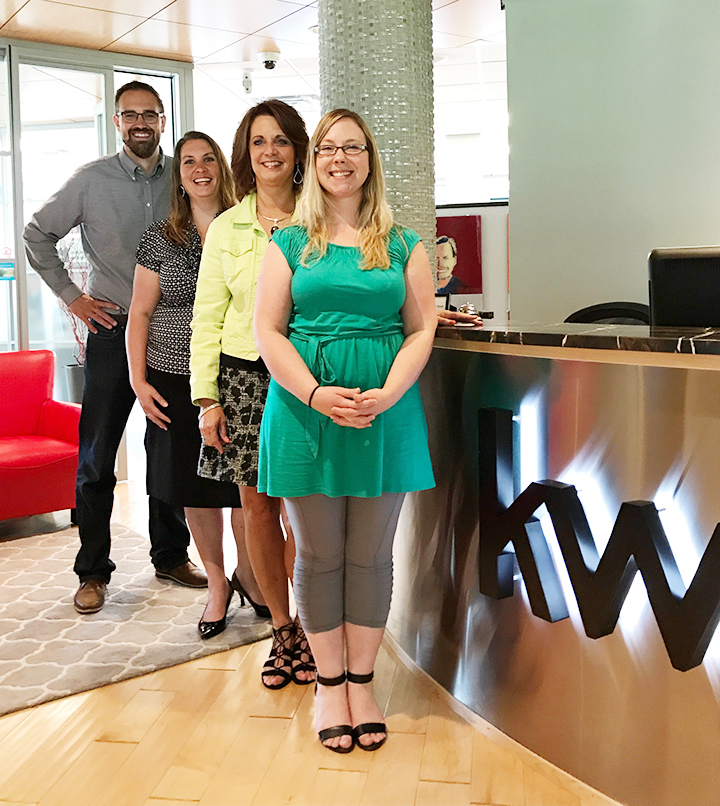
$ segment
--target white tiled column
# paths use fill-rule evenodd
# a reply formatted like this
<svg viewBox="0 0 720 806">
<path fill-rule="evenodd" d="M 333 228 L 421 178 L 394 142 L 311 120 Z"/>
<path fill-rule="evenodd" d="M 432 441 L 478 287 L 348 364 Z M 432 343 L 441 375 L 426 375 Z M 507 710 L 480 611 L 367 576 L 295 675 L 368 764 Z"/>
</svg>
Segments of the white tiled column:
<svg viewBox="0 0 720 806">
<path fill-rule="evenodd" d="M 435 265 L 435 232 L 432 39 L 430 0 L 319 0 L 320 65 L 321 94 L 323 113 L 342 106 L 356 111 L 365 119 L 376 137 L 382 156 L 388 184 L 388 199 L 398 222 L 417 230 L 428 248 L 433 269 Z"/>
</svg>

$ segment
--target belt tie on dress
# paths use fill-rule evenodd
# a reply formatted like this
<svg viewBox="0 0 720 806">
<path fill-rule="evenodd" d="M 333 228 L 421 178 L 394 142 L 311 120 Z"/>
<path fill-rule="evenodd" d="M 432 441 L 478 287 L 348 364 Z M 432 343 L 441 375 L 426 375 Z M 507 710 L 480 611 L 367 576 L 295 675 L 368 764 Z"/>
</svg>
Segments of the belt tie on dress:
<svg viewBox="0 0 720 806">
<path fill-rule="evenodd" d="M 378 338 L 402 334 L 394 328 L 381 331 L 358 330 L 345 332 L 336 335 L 320 336 L 295 332 L 290 333 L 290 340 L 302 341 L 308 345 L 307 363 L 316 369 L 316 380 L 321 386 L 336 385 L 337 381 L 335 371 L 326 359 L 324 349 L 327 344 L 341 340 L 364 338 Z M 326 422 L 331 422 L 328 418 L 307 407 L 305 418 L 305 429 L 307 442 L 312 454 L 313 458 L 317 458 L 319 451 L 320 433 Z"/>
</svg>

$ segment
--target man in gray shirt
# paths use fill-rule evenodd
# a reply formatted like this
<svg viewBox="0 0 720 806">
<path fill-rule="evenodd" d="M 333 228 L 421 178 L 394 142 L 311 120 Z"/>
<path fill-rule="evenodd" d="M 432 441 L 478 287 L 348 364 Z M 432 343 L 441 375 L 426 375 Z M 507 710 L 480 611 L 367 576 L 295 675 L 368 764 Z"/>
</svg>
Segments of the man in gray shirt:
<svg viewBox="0 0 720 806">
<path fill-rule="evenodd" d="M 123 150 L 80 167 L 67 183 L 36 212 L 23 234 L 29 262 L 47 284 L 89 328 L 85 367 L 85 385 L 79 431 L 80 441 L 76 496 L 76 510 L 81 543 L 74 569 L 81 582 L 73 603 L 79 613 L 94 613 L 102 608 L 114 564 L 110 558 L 110 523 L 115 482 L 114 467 L 117 450 L 135 397 L 130 385 L 125 345 L 125 331 L 132 293 L 136 247 L 146 227 L 169 214 L 171 166 L 158 145 L 165 123 L 163 104 L 156 90 L 136 80 L 121 87 L 116 94 L 114 122 L 124 141 Z M 151 554 L 157 577 L 191 587 L 206 587 L 206 576 L 189 561 L 187 550 L 190 538 L 182 508 L 149 497 Z M 72 282 L 57 253 L 56 243 L 76 225 L 80 226 L 83 247 L 91 267 L 86 294 Z"/>
</svg>

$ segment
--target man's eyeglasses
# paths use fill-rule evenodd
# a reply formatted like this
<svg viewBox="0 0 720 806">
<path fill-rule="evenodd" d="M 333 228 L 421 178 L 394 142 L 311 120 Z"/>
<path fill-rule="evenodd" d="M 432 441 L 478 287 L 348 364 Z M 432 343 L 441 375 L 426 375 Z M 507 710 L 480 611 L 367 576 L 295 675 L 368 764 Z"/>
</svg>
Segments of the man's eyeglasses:
<svg viewBox="0 0 720 806">
<path fill-rule="evenodd" d="M 140 116 L 147 123 L 152 124 L 157 122 L 160 116 L 159 112 L 153 111 L 145 111 L 140 113 L 130 110 L 119 112 L 119 116 L 127 123 L 133 123 L 137 121 Z"/>
<path fill-rule="evenodd" d="M 367 146 L 362 144 L 349 144 L 341 146 L 323 145 L 315 147 L 315 153 L 321 157 L 333 157 L 340 148 L 347 156 L 357 156 L 367 150 Z"/>
</svg>

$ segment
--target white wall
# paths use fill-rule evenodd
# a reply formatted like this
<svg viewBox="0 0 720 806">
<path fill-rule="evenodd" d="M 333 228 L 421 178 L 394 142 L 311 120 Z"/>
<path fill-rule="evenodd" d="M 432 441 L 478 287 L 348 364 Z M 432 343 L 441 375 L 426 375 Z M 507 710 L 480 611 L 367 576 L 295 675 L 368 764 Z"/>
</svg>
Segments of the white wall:
<svg viewBox="0 0 720 806">
<path fill-rule="evenodd" d="M 506 0 L 510 131 L 510 250 L 512 318 L 519 321 L 560 321 L 576 309 L 599 302 L 615 300 L 647 301 L 647 253 L 654 247 L 720 243 L 720 2 L 713 0 Z"/>
<path fill-rule="evenodd" d="M 482 267 L 483 289 L 483 310 L 494 313 L 494 317 L 486 320 L 495 324 L 502 324 L 507 321 L 508 311 L 507 263 L 508 253 L 508 206 L 485 207 L 482 212 Z"/>
</svg>

